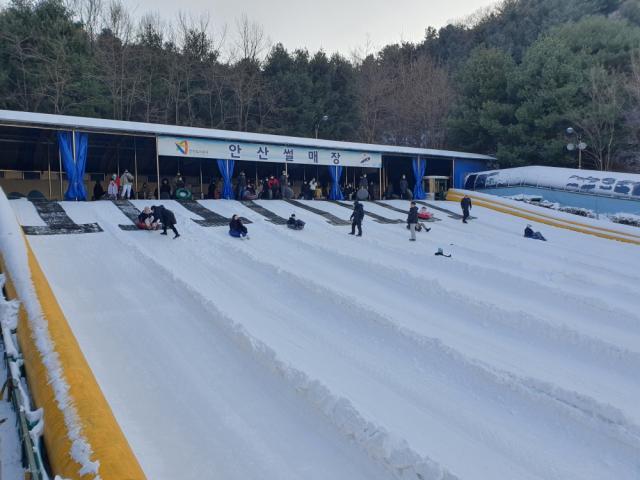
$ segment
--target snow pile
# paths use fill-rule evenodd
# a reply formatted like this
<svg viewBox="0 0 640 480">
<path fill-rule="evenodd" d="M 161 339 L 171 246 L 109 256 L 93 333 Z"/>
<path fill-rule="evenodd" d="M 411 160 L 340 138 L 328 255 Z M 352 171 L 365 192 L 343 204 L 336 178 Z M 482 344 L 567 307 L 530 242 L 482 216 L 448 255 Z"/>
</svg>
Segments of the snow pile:
<svg viewBox="0 0 640 480">
<path fill-rule="evenodd" d="M 629 225 L 637 227 L 640 227 L 640 215 L 636 215 L 628 213 L 617 213 L 615 214 L 611 214 L 607 216 L 612 222 L 620 224 Z"/>
<path fill-rule="evenodd" d="M 557 202 L 551 202 L 547 200 L 544 200 L 542 196 L 528 195 L 521 194 L 517 195 L 509 196 L 503 198 L 508 198 L 514 200 L 558 211 L 569 213 L 571 214 L 589 218 L 599 218 L 593 210 L 580 207 L 564 206 Z"/>
<path fill-rule="evenodd" d="M 58 408 L 63 412 L 65 422 L 72 445 L 71 456 L 81 467 L 79 471 L 79 475 L 92 474 L 98 479 L 99 462 L 91 460 L 92 452 L 91 446 L 83 435 L 77 412 L 69 395 L 69 386 L 64 377 L 64 373 L 48 330 L 47 322 L 43 315 L 31 278 L 28 262 L 27 249 L 16 217 L 4 192 L 0 188 L 0 224 L 2 228 L 0 235 L 0 248 L 9 274 L 19 297 L 22 301 L 27 313 L 34 341 L 47 372 L 47 379 L 53 389 Z"/>
<path fill-rule="evenodd" d="M 472 173 L 466 177 L 464 188 L 470 190 L 479 190 L 489 188 L 516 186 L 524 186 L 550 188 L 600 195 L 640 199 L 640 174 L 625 173 L 538 166 L 521 167 Z"/>
</svg>

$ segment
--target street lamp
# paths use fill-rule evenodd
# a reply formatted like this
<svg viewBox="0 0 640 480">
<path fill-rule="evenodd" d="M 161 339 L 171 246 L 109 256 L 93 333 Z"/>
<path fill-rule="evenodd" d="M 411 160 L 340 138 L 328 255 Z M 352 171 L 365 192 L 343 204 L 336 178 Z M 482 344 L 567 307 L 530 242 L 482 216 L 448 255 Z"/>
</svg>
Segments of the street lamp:
<svg viewBox="0 0 640 480">
<path fill-rule="evenodd" d="M 568 143 L 566 147 L 568 151 L 578 150 L 578 169 L 582 169 L 582 151 L 587 148 L 587 144 L 584 142 L 582 140 L 581 134 L 575 131 L 572 127 L 567 127 L 566 132 L 567 136 L 572 137 L 570 136 L 575 136 L 576 140 L 572 143 Z"/>
<path fill-rule="evenodd" d="M 318 138 L 318 134 L 319 128 L 321 122 L 326 122 L 329 118 L 330 117 L 326 114 L 319 118 L 315 125 L 315 136 L 316 140 Z"/>
</svg>

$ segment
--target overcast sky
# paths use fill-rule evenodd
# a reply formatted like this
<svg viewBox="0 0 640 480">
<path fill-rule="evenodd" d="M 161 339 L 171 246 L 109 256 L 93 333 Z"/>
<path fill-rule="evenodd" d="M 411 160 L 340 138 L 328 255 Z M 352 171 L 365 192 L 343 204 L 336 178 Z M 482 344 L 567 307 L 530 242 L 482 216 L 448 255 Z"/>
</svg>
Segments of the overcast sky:
<svg viewBox="0 0 640 480">
<path fill-rule="evenodd" d="M 127 0 L 126 5 L 133 9 L 136 18 L 149 11 L 159 12 L 161 17 L 166 20 L 173 18 L 181 11 L 197 16 L 204 12 L 209 14 L 212 28 L 220 30 L 226 23 L 229 37 L 234 34 L 236 19 L 245 14 L 252 20 L 262 25 L 272 43 L 281 42 L 289 49 L 304 47 L 313 52 L 321 48 L 330 53 L 337 51 L 347 55 L 357 48 L 362 48 L 369 41 L 374 51 L 387 44 L 403 40 L 415 42 L 421 40 L 428 26 L 440 27 L 452 20 L 467 16 L 480 8 L 496 4 L 495 0 L 394 0 L 177 0 Z"/>
</svg>

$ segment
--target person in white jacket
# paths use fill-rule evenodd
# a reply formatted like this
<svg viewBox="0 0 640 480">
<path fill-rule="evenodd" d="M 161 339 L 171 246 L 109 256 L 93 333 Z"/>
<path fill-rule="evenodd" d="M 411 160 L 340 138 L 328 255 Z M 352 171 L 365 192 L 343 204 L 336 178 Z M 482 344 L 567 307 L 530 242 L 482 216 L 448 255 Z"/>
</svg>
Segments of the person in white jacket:
<svg viewBox="0 0 640 480">
<path fill-rule="evenodd" d="M 132 182 L 134 181 L 134 178 L 126 169 L 120 178 L 121 188 L 121 199 L 130 199 L 131 195 Z"/>
</svg>

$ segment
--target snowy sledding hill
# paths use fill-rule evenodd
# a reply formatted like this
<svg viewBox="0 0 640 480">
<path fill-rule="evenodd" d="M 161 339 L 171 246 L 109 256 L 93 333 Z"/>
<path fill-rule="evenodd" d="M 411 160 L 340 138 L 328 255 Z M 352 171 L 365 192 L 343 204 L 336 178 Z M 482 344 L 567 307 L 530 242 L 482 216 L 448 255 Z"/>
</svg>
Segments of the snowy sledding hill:
<svg viewBox="0 0 640 480">
<path fill-rule="evenodd" d="M 348 236 L 349 227 L 329 224 L 327 218 L 281 201 L 257 202 L 282 218 L 293 212 L 308 223 L 303 232 L 290 231 L 238 202 L 204 201 L 200 204 L 227 218 L 235 212 L 251 220 L 249 241 L 230 238 L 225 227 L 204 226 L 191 220 L 201 218 L 176 202 L 163 202 L 175 212 L 181 237 L 176 240 L 151 232 L 122 230 L 130 221 L 112 202 L 61 203 L 75 224 L 97 223 L 103 232 L 54 235 L 27 236 L 116 417 L 149 479 L 395 479 L 640 479 L 640 248 L 544 225 L 533 225 L 547 237 L 547 243 L 521 237 L 526 221 L 475 206 L 471 213 L 477 218 L 466 225 L 438 210 L 430 231 L 411 243 L 404 225 L 365 220 L 363 238 Z M 23 225 L 43 225 L 32 203 L 22 200 L 10 202 Z M 323 202 L 304 203 L 346 220 L 351 213 L 345 207 Z M 364 209 L 387 219 L 405 219 L 404 214 L 369 203 Z M 439 246 L 453 257 L 433 256 Z M 458 211 L 457 205 L 440 201 L 438 205 Z M 390 202 L 395 207 L 405 209 L 408 202 Z M 154 202 L 134 201 L 139 209 Z"/>
</svg>

